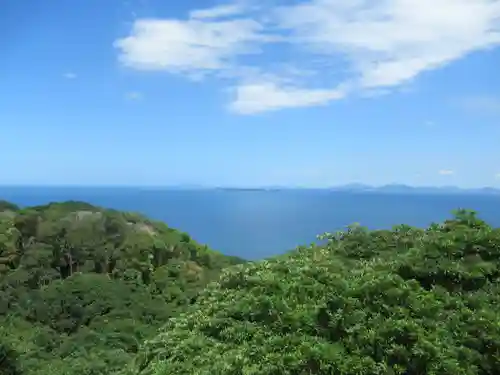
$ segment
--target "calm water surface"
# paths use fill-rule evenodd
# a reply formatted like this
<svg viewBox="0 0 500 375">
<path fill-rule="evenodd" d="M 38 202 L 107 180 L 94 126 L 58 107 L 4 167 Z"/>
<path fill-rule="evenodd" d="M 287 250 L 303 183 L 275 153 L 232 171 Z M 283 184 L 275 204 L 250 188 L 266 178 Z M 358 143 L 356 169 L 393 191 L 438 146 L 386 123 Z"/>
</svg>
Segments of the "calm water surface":
<svg viewBox="0 0 500 375">
<path fill-rule="evenodd" d="M 258 259 L 282 253 L 299 245 L 315 241 L 316 234 L 341 229 L 354 221 L 371 228 L 388 228 L 399 223 L 422 226 L 448 218 L 452 209 L 467 208 L 477 210 L 482 218 L 496 226 L 500 226 L 500 196 L 444 195 L 412 195 L 315 191 L 235 191 L 213 190 L 164 190 L 116 188 L 0 188 L 0 199 L 5 199 L 21 205 L 34 205 L 47 203 L 52 201 L 79 200 L 102 206 L 123 210 L 137 211 L 188 233 L 195 239 L 227 254 L 236 255 L 249 259 Z"/>
</svg>

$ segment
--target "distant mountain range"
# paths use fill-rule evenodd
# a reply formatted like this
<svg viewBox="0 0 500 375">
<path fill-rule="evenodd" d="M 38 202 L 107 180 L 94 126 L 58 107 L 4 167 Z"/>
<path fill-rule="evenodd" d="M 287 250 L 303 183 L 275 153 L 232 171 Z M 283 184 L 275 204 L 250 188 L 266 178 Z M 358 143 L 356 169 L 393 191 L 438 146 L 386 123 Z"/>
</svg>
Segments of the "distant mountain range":
<svg viewBox="0 0 500 375">
<path fill-rule="evenodd" d="M 323 190 L 345 192 L 366 192 L 399 194 L 470 194 L 493 195 L 500 195 L 500 189 L 490 187 L 476 188 L 469 188 L 467 189 L 454 186 L 430 187 L 417 187 L 400 184 L 391 184 L 377 187 L 363 184 L 350 184 L 326 188 L 312 188 L 290 187 L 275 186 L 250 188 L 236 187 L 223 187 L 217 188 L 223 190 L 252 191 L 266 191 L 289 190 Z"/>
<path fill-rule="evenodd" d="M 350 184 L 341 186 L 329 188 L 329 190 L 337 191 L 368 192 L 399 193 L 408 193 L 421 194 L 425 193 L 432 194 L 489 194 L 487 195 L 496 194 L 500 194 L 500 189 L 490 187 L 476 188 L 461 188 L 454 186 L 430 187 L 417 187 L 400 184 L 391 184 L 377 187 L 361 184 Z"/>
</svg>

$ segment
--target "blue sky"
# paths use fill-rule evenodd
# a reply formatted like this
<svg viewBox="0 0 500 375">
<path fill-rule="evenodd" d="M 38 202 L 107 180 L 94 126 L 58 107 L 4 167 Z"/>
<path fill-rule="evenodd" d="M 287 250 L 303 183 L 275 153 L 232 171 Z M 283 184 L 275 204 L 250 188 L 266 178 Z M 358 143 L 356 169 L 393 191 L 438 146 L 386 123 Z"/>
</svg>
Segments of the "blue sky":
<svg viewBox="0 0 500 375">
<path fill-rule="evenodd" d="M 320 187 L 356 182 L 372 184 L 403 183 L 414 185 L 500 186 L 500 0 L 303 0 L 248 0 L 229 2 L 212 1 L 106 0 L 3 0 L 0 18 L 2 57 L 0 64 L 0 184 L 157 185 L 181 184 L 246 186 L 279 185 Z"/>
</svg>

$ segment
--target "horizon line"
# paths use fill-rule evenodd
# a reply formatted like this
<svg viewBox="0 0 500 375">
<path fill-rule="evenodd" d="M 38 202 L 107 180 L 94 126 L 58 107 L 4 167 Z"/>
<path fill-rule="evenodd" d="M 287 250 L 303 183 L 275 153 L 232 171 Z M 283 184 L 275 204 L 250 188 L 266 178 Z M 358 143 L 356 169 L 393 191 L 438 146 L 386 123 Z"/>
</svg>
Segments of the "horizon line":
<svg viewBox="0 0 500 375">
<path fill-rule="evenodd" d="M 355 182 L 336 185 L 324 186 L 279 185 L 208 185 L 196 184 L 142 185 L 108 184 L 97 184 L 93 185 L 89 184 L 0 184 L 0 189 L 3 188 L 109 188 L 132 189 L 195 189 L 203 190 L 226 189 L 275 189 L 312 190 L 352 189 L 354 190 L 371 189 L 394 188 L 426 189 L 457 190 L 478 190 L 491 189 L 500 191 L 500 187 L 490 186 L 466 187 L 462 187 L 454 185 L 412 185 L 400 183 L 393 183 L 378 185 L 373 185 Z"/>
</svg>

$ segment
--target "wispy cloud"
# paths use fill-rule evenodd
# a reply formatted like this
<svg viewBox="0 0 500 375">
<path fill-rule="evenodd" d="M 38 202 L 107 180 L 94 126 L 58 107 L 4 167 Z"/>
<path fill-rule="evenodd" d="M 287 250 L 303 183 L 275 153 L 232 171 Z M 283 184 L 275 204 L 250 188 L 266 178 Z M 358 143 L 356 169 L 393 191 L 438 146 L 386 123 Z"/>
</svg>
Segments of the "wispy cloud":
<svg viewBox="0 0 500 375">
<path fill-rule="evenodd" d="M 496 179 L 500 179 L 500 172 L 496 174 L 495 177 Z"/>
<path fill-rule="evenodd" d="M 224 21 L 206 21 L 195 19 L 190 19 L 186 21 L 174 20 L 136 20 L 131 36 L 115 41 L 115 46 L 121 50 L 120 61 L 130 67 L 145 70 L 163 70 L 187 75 L 221 71 L 233 68 L 235 63 L 233 59 L 239 55 L 260 53 L 259 45 L 265 41 L 265 37 L 259 33 L 262 27 L 259 23 L 251 19 L 239 19 Z"/>
<path fill-rule="evenodd" d="M 247 10 L 243 3 L 236 3 L 234 4 L 220 5 L 212 8 L 195 10 L 190 12 L 190 18 L 195 19 L 214 19 L 218 18 L 234 16 L 243 14 Z"/>
<path fill-rule="evenodd" d="M 456 173 L 452 170 L 447 169 L 443 169 L 438 171 L 438 173 L 441 175 L 453 175 Z"/>
<path fill-rule="evenodd" d="M 235 100 L 231 103 L 230 108 L 234 111 L 243 114 L 247 114 L 267 111 L 275 109 L 326 104 L 330 101 L 344 97 L 345 93 L 341 90 L 334 89 L 328 90 L 299 89 L 292 86 L 279 86 L 275 83 L 266 83 L 245 84 L 236 87 Z"/>
<path fill-rule="evenodd" d="M 458 100 L 458 104 L 465 109 L 476 113 L 485 114 L 500 114 L 500 97 L 494 96 L 468 96 L 470 97 L 465 97 Z"/>
<path fill-rule="evenodd" d="M 146 70 L 161 70 L 194 78 L 216 76 L 232 88 L 234 97 L 230 109 L 242 113 L 251 113 L 290 107 L 319 105 L 352 94 L 364 94 L 398 88 L 416 78 L 423 72 L 439 68 L 472 52 L 500 44 L 500 0 L 351 0 L 311 0 L 288 6 L 264 6 L 256 0 L 249 0 L 242 5 L 240 1 L 211 8 L 191 11 L 186 19 L 138 19 L 129 35 L 115 42 L 122 63 L 132 68 Z M 292 66 L 295 71 L 321 72 L 323 86 L 318 85 L 318 80 L 289 75 L 289 71 L 275 69 L 279 64 Z M 294 61 L 281 61 L 277 48 L 293 52 Z M 267 79 L 271 70 L 275 80 Z M 254 72 L 250 78 L 247 74 L 248 70 Z"/>
<path fill-rule="evenodd" d="M 75 79 L 77 78 L 77 74 L 72 72 L 67 72 L 63 74 L 63 77 L 67 79 Z"/>
</svg>

